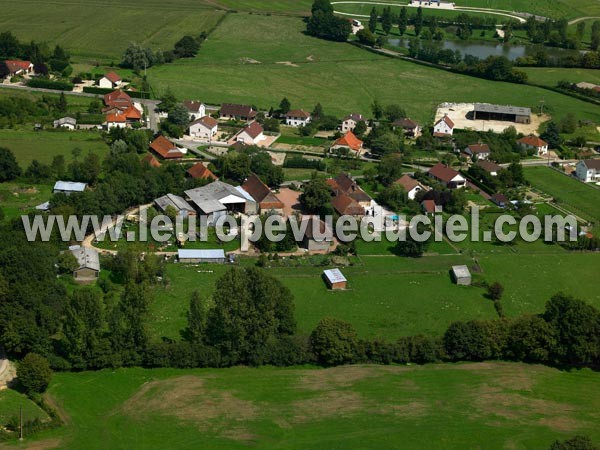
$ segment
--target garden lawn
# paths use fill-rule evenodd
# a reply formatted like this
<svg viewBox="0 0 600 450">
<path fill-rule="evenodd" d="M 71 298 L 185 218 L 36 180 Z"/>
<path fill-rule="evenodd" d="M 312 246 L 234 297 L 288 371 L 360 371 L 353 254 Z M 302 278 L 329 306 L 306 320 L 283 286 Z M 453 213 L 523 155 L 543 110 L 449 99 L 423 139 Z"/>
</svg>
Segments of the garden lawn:
<svg viewBox="0 0 600 450">
<path fill-rule="evenodd" d="M 24 169 L 35 159 L 44 164 L 50 164 L 55 155 L 63 155 L 68 163 L 72 158 L 72 149 L 77 148 L 82 150 L 80 158 L 89 152 L 95 153 L 103 159 L 108 153 L 109 148 L 96 131 L 42 131 L 38 132 L 20 129 L 0 129 L 0 147 L 7 147 L 13 152 L 20 166 Z"/>
<path fill-rule="evenodd" d="M 206 449 L 284 448 L 288 449 L 361 448 L 394 449 L 400 444 L 409 449 L 445 450 L 475 448 L 548 448 L 553 441 L 584 433 L 598 443 L 600 432 L 596 425 L 600 399 L 599 375 L 588 369 L 565 371 L 534 365 L 490 362 L 470 364 L 440 364 L 421 366 L 349 366 L 326 369 L 300 368 L 247 368 L 178 370 L 174 369 L 122 369 L 93 372 L 56 374 L 48 392 L 70 420 L 65 427 L 35 436 L 41 449 L 44 442 L 54 442 L 53 449 L 90 450 L 110 448 L 145 449 L 149 448 Z"/>
<path fill-rule="evenodd" d="M 524 169 L 526 178 L 532 187 L 553 197 L 556 203 L 583 218 L 598 224 L 600 223 L 600 189 L 585 184 L 547 167 L 528 167 Z"/>
<path fill-rule="evenodd" d="M 411 117 L 425 123 L 432 120 L 437 105 L 443 102 L 487 102 L 532 107 L 535 111 L 542 98 L 550 113 L 560 117 L 571 111 L 578 118 L 600 122 L 600 110 L 596 106 L 570 97 L 529 86 L 496 82 L 460 75 L 414 63 L 381 56 L 344 43 L 334 43 L 310 37 L 304 34 L 305 23 L 298 18 L 274 16 L 269 17 L 240 13 L 229 15 L 204 44 L 198 56 L 153 68 L 148 71 L 148 79 L 158 93 L 171 89 L 179 98 L 201 98 L 208 103 L 219 104 L 225 102 L 253 104 L 264 110 L 277 105 L 286 96 L 295 108 L 310 110 L 320 101 L 326 113 L 341 116 L 353 112 L 370 116 L 373 101 L 401 104 Z"/>
</svg>

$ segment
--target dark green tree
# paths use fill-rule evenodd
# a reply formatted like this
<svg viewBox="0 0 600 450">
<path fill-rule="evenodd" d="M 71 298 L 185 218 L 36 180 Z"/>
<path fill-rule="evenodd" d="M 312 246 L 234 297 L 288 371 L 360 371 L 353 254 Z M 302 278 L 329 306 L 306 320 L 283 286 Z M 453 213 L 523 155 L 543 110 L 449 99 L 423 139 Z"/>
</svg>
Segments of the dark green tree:
<svg viewBox="0 0 600 450">
<path fill-rule="evenodd" d="M 17 378 L 19 383 L 28 394 L 42 393 L 47 389 L 52 377 L 52 371 L 46 358 L 36 353 L 28 353 L 23 360 L 19 363 L 17 371 Z"/>
<path fill-rule="evenodd" d="M 402 7 L 400 13 L 398 17 L 398 22 L 399 32 L 401 36 L 403 36 L 407 30 L 408 20 L 407 8 L 406 7 Z"/>
<path fill-rule="evenodd" d="M 319 323 L 310 335 L 310 343 L 318 362 L 323 365 L 331 366 L 350 363 L 354 361 L 358 339 L 356 331 L 352 325 L 341 320 L 329 317 L 324 317 Z"/>
<path fill-rule="evenodd" d="M 377 28 L 378 16 L 376 7 L 373 7 L 371 10 L 369 19 L 368 28 L 369 31 L 374 34 L 376 32 Z"/>
<path fill-rule="evenodd" d="M 0 147 L 0 182 L 10 181 L 16 178 L 21 175 L 21 170 L 18 164 L 14 155 L 8 148 Z"/>
</svg>

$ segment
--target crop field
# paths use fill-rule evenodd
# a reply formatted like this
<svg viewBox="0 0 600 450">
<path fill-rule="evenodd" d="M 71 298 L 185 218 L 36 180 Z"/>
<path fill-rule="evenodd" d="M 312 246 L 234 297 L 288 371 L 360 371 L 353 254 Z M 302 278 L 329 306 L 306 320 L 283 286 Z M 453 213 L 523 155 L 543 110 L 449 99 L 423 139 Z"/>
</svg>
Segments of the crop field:
<svg viewBox="0 0 600 450">
<path fill-rule="evenodd" d="M 130 42 L 134 41 L 156 50 L 167 50 L 185 34 L 197 35 L 201 32 L 210 30 L 224 13 L 207 4 L 203 4 L 189 0 L 179 0 L 167 3 L 156 0 L 143 1 L 143 5 L 135 3 L 127 4 L 113 0 L 98 2 L 91 0 L 58 0 L 51 2 L 36 0 L 22 0 L 18 2 L 12 2 L 4 8 L 0 17 L 0 31 L 10 30 L 19 38 L 25 41 L 33 40 L 63 45 L 75 57 L 90 60 L 98 59 L 119 62 L 123 52 Z"/>
<path fill-rule="evenodd" d="M 596 414 L 600 406 L 600 388 L 596 374 L 589 370 L 564 371 L 536 365 L 491 362 L 487 363 L 414 366 L 350 366 L 327 369 L 297 368 L 247 368 L 182 370 L 168 369 L 122 369 L 93 372 L 56 374 L 48 393 L 68 421 L 64 427 L 37 435 L 34 442 L 25 440 L 36 448 L 48 448 L 92 450 L 110 448 L 145 449 L 149 448 L 206 449 L 280 448 L 295 449 L 342 448 L 398 448 L 398 443 L 412 449 L 519 448 L 548 448 L 554 440 L 568 438 L 575 434 L 586 434 L 596 441 L 600 438 Z"/>
<path fill-rule="evenodd" d="M 41 132 L 7 129 L 0 129 L 0 147 L 9 148 L 14 154 L 21 167 L 25 169 L 35 158 L 41 163 L 50 164 L 54 156 L 63 155 L 68 162 L 72 159 L 72 150 L 79 147 L 82 156 L 89 152 L 96 153 L 102 158 L 108 153 L 109 148 L 101 138 L 98 132 L 41 131 Z"/>
<path fill-rule="evenodd" d="M 555 202 L 577 215 L 596 224 L 600 223 L 600 190 L 569 177 L 561 174 L 547 167 L 529 167 L 524 169 L 526 178 L 533 187 L 554 197 Z"/>
<path fill-rule="evenodd" d="M 343 43 L 334 43 L 316 39 L 303 34 L 304 24 L 300 19 L 292 17 L 250 15 L 239 13 L 229 15 L 204 44 L 197 57 L 153 68 L 148 71 L 148 79 L 159 93 L 169 88 L 180 98 L 200 98 L 209 103 L 235 102 L 253 104 L 265 109 L 278 105 L 284 95 L 290 100 L 293 108 L 312 109 L 317 102 L 321 103 L 328 114 L 344 115 L 351 111 L 369 115 L 374 99 L 384 103 L 400 103 L 413 118 L 426 122 L 432 119 L 437 105 L 442 102 L 466 102 L 481 101 L 532 107 L 536 111 L 540 101 L 544 99 L 549 111 L 559 117 L 571 111 L 578 117 L 600 122 L 600 112 L 596 106 L 566 96 L 527 86 L 496 82 L 459 75 L 413 63 L 380 56 Z"/>
</svg>

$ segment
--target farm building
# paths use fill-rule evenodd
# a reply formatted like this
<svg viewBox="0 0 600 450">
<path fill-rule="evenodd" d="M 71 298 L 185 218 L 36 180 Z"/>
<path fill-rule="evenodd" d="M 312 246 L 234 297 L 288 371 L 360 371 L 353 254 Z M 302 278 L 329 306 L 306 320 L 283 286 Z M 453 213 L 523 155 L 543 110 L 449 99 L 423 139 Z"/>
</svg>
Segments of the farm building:
<svg viewBox="0 0 600 450">
<path fill-rule="evenodd" d="M 345 289 L 347 284 L 347 280 L 339 269 L 335 268 L 336 269 L 332 269 L 324 270 L 323 277 L 328 287 L 332 290 L 340 290 Z"/>
<path fill-rule="evenodd" d="M 54 186 L 53 191 L 54 194 L 59 193 L 63 193 L 67 195 L 74 193 L 83 192 L 87 188 L 87 183 L 76 182 L 64 181 L 57 181 Z"/>
<path fill-rule="evenodd" d="M 475 103 L 473 113 L 473 120 L 505 121 L 507 121 L 522 124 L 531 124 L 531 109 L 529 108 L 519 107 L 507 105 L 506 106 L 489 104 Z"/>
<path fill-rule="evenodd" d="M 329 250 L 330 244 L 333 239 L 333 233 L 326 223 L 321 220 L 317 217 L 310 217 L 307 222 L 306 230 L 305 231 L 302 242 L 302 247 L 310 251 L 325 251 Z"/>
<path fill-rule="evenodd" d="M 453 280 L 457 285 L 471 285 L 471 275 L 467 266 L 465 265 L 460 265 L 458 266 L 453 266 L 451 271 Z"/>
<path fill-rule="evenodd" d="M 76 257 L 79 266 L 73 271 L 73 276 L 76 282 L 83 284 L 90 283 L 96 280 L 99 276 L 100 268 L 99 255 L 97 251 L 91 248 L 83 247 L 77 245 L 69 248 L 69 251 Z"/>
<path fill-rule="evenodd" d="M 216 181 L 207 185 L 193 189 L 184 192 L 190 200 L 192 205 L 195 206 L 199 213 L 208 216 L 208 223 L 213 224 L 221 216 L 227 214 L 228 211 L 233 212 L 239 212 L 247 214 L 256 214 L 258 205 L 250 195 L 240 187 L 236 187 L 220 181 Z"/>
<path fill-rule="evenodd" d="M 76 128 L 77 122 L 75 118 L 69 117 L 64 117 L 53 121 L 53 127 L 56 128 L 61 128 L 66 129 L 73 130 Z"/>
<path fill-rule="evenodd" d="M 257 175 L 253 174 L 242 184 L 242 189 L 248 193 L 258 204 L 259 208 L 262 213 L 272 211 L 281 214 L 283 214 L 284 205 L 275 194 L 271 191 L 267 185 L 263 183 Z"/>
<path fill-rule="evenodd" d="M 192 264 L 201 263 L 217 263 L 222 264 L 226 262 L 227 260 L 224 250 L 220 249 L 205 250 L 199 249 L 178 249 L 178 262 Z"/>
<path fill-rule="evenodd" d="M 187 217 L 191 215 L 196 215 L 196 211 L 194 209 L 186 200 L 179 196 L 170 193 L 154 200 L 154 202 L 159 210 L 166 214 L 169 207 L 173 208 L 176 212 L 178 216 Z"/>
</svg>

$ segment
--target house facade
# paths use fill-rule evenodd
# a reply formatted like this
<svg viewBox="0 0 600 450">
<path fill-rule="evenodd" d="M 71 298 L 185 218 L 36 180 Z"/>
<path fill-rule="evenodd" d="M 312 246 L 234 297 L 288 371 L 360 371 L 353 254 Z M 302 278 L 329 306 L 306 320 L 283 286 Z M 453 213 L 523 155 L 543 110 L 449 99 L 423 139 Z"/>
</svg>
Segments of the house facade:
<svg viewBox="0 0 600 450">
<path fill-rule="evenodd" d="M 586 160 L 582 160 L 577 163 L 575 173 L 578 179 L 584 182 L 600 182 L 600 159 L 590 159 Z"/>
<path fill-rule="evenodd" d="M 340 128 L 343 133 L 350 131 L 354 131 L 357 124 L 361 122 L 366 122 L 366 119 L 360 114 L 353 113 L 346 116 L 343 120 Z"/>
<path fill-rule="evenodd" d="M 187 109 L 190 120 L 194 121 L 195 120 L 206 116 L 206 107 L 204 103 L 200 101 L 189 100 L 185 100 L 182 104 Z"/>
<path fill-rule="evenodd" d="M 395 129 L 400 128 L 404 131 L 404 136 L 415 139 L 422 135 L 422 129 L 420 125 L 416 122 L 408 118 L 403 118 L 393 122 L 393 126 Z"/>
<path fill-rule="evenodd" d="M 348 131 L 345 135 L 335 141 L 330 148 L 330 152 L 337 152 L 341 149 L 347 149 L 348 153 L 353 154 L 354 153 L 357 157 L 361 154 L 363 147 L 363 141 L 357 138 L 352 131 Z"/>
<path fill-rule="evenodd" d="M 537 156 L 542 156 L 548 153 L 549 144 L 540 138 L 534 135 L 530 135 L 517 140 L 518 144 L 523 148 L 527 150 L 533 150 Z"/>
<path fill-rule="evenodd" d="M 75 119 L 71 117 L 64 117 L 53 121 L 53 124 L 54 128 L 61 128 L 70 130 L 74 130 L 76 127 L 77 123 L 76 119 Z"/>
<path fill-rule="evenodd" d="M 217 135 L 218 129 L 218 122 L 213 118 L 209 116 L 204 116 L 192 122 L 189 127 L 189 135 L 195 138 L 204 139 L 211 139 Z"/>
<path fill-rule="evenodd" d="M 256 115 L 256 111 L 252 107 L 247 105 L 231 104 L 226 103 L 221 105 L 220 113 L 220 119 L 224 120 L 228 120 L 247 121 L 253 120 Z"/>
<path fill-rule="evenodd" d="M 305 111 L 301 110 L 291 110 L 285 114 L 285 121 L 286 125 L 294 127 L 306 126 L 307 124 L 311 122 L 311 114 Z"/>
<path fill-rule="evenodd" d="M 434 125 L 433 135 L 436 137 L 448 137 L 453 135 L 454 126 L 454 122 L 446 115 L 437 121 Z"/>
<path fill-rule="evenodd" d="M 450 189 L 462 188 L 466 186 L 466 180 L 460 173 L 446 165 L 442 163 L 438 163 L 430 169 L 428 173 L 429 177 L 443 184 Z"/>
<path fill-rule="evenodd" d="M 487 160 L 491 154 L 491 150 L 487 144 L 477 143 L 479 144 L 473 144 L 469 145 L 464 149 L 464 153 L 477 160 Z"/>
<path fill-rule="evenodd" d="M 247 145 L 257 145 L 260 141 L 265 140 L 264 131 L 261 125 L 257 122 L 252 122 L 241 130 L 235 137 L 236 142 L 240 142 Z"/>
<path fill-rule="evenodd" d="M 102 77 L 98 81 L 98 86 L 101 88 L 110 89 L 114 89 L 118 87 L 122 84 L 122 80 L 120 76 L 114 72 L 109 72 Z"/>
<path fill-rule="evenodd" d="M 399 179 L 395 181 L 395 184 L 402 186 L 407 193 L 408 199 L 413 200 L 415 199 L 418 192 L 428 189 L 418 181 L 409 175 L 405 174 Z"/>
</svg>

